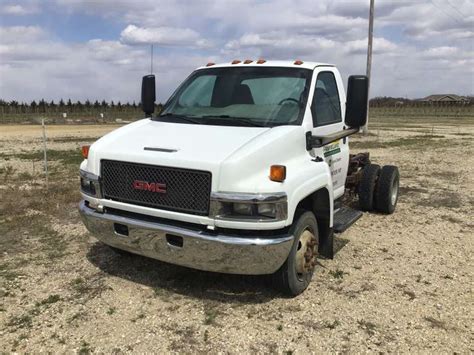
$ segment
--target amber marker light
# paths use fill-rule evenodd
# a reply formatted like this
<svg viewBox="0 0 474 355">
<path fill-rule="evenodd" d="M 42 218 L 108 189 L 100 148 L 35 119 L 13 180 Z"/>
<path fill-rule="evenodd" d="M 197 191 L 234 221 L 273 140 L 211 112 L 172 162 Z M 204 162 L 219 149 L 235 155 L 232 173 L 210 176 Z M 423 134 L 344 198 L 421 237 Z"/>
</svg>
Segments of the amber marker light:
<svg viewBox="0 0 474 355">
<path fill-rule="evenodd" d="M 212 66 L 216 64 L 214 62 L 210 62 L 206 64 L 206 67 Z"/>
<path fill-rule="evenodd" d="M 294 65 L 302 65 L 304 62 L 300 60 L 296 60 L 294 63 Z"/>
<path fill-rule="evenodd" d="M 230 63 L 233 64 L 237 64 L 241 63 L 241 61 L 236 59 L 237 60 L 234 60 Z"/>
<path fill-rule="evenodd" d="M 272 165 L 270 168 L 270 180 L 277 182 L 283 182 L 286 178 L 286 167 L 282 165 Z"/>
<path fill-rule="evenodd" d="M 89 151 L 90 147 L 90 145 L 85 145 L 81 147 L 82 156 L 86 159 L 88 158 Z"/>
<path fill-rule="evenodd" d="M 253 63 L 252 62 L 252 60 L 251 59 L 247 59 L 242 63 L 247 64 Z"/>
<path fill-rule="evenodd" d="M 258 59 L 256 63 L 258 64 L 262 64 L 266 62 L 266 60 L 264 59 Z"/>
</svg>

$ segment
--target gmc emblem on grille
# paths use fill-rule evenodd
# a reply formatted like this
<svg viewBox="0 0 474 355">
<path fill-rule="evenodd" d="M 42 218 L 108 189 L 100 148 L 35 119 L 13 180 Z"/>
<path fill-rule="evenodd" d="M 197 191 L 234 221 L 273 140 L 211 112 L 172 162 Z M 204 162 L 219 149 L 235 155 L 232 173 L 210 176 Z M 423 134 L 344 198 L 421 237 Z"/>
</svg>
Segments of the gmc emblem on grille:
<svg viewBox="0 0 474 355">
<path fill-rule="evenodd" d="M 152 182 L 152 183 L 144 181 L 136 180 L 133 183 L 133 188 L 137 190 L 141 190 L 159 193 L 166 193 L 167 191 L 166 184 Z"/>
</svg>

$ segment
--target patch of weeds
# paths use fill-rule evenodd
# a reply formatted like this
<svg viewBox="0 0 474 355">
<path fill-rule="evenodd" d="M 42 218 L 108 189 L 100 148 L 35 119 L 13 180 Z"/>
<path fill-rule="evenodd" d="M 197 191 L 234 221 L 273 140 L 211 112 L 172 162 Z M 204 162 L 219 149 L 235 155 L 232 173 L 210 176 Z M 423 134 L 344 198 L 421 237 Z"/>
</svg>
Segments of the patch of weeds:
<svg viewBox="0 0 474 355">
<path fill-rule="evenodd" d="M 82 154 L 79 149 L 63 150 L 59 150 L 47 149 L 47 157 L 48 161 L 60 161 L 64 164 L 69 165 L 79 165 L 83 160 Z M 24 160 L 42 161 L 44 158 L 44 152 L 41 150 L 35 150 L 37 151 L 26 152 L 22 152 L 10 154 L 0 154 L 0 157 L 7 158 L 14 158 Z"/>
<path fill-rule="evenodd" d="M 61 300 L 61 298 L 59 295 L 55 294 L 54 294 L 52 295 L 51 295 L 39 302 L 36 302 L 35 305 L 37 307 L 53 304 Z"/>
<path fill-rule="evenodd" d="M 443 215 L 440 217 L 444 220 L 454 224 L 463 224 L 464 221 L 462 219 L 447 215 Z"/>
<path fill-rule="evenodd" d="M 409 297 L 409 300 L 414 300 L 416 297 L 415 291 L 414 293 L 413 291 L 404 289 L 403 292 L 403 293 Z"/>
<path fill-rule="evenodd" d="M 51 339 L 55 339 L 57 340 L 59 344 L 65 344 L 66 342 L 66 340 L 58 335 L 57 333 L 53 333 L 51 336 Z"/>
<path fill-rule="evenodd" d="M 283 325 L 281 324 L 280 324 L 277 326 L 277 330 L 280 331 L 284 330 L 283 329 Z"/>
<path fill-rule="evenodd" d="M 107 311 L 108 316 L 109 315 L 113 315 L 116 311 L 116 307 L 109 307 Z"/>
<path fill-rule="evenodd" d="M 375 323 L 368 321 L 363 320 L 359 320 L 357 321 L 359 328 L 360 328 L 364 330 L 369 336 L 373 336 L 377 327 Z"/>
<path fill-rule="evenodd" d="M 207 329 L 206 329 L 204 333 L 204 342 L 208 342 L 209 338 L 209 333 Z"/>
<path fill-rule="evenodd" d="M 438 148 L 451 147 L 455 145 L 452 140 L 444 139 L 444 136 L 436 135 L 417 135 L 411 137 L 396 139 L 398 140 L 384 141 L 351 141 L 349 146 L 353 149 L 373 149 L 392 148 L 399 147 L 407 149 L 423 149 L 430 148 L 434 149 Z"/>
<path fill-rule="evenodd" d="M 131 319 L 131 322 L 135 323 L 136 322 L 139 320 L 144 319 L 146 317 L 144 313 L 142 312 L 140 313 L 136 316 L 137 317 Z"/>
<path fill-rule="evenodd" d="M 188 353 L 187 348 L 191 347 L 197 343 L 196 334 L 196 329 L 193 325 L 181 328 L 176 324 L 172 325 L 172 330 L 180 338 L 172 341 L 170 348 L 173 352 L 180 353 Z M 205 330 L 204 335 L 204 342 L 207 342 L 209 338 L 208 330 Z"/>
<path fill-rule="evenodd" d="M 438 190 L 436 193 L 430 194 L 429 198 L 420 200 L 419 203 L 422 206 L 437 208 L 458 208 L 462 206 L 461 199 L 461 194 L 457 192 L 448 191 L 444 190 Z"/>
<path fill-rule="evenodd" d="M 57 137 L 50 139 L 54 142 L 59 143 L 70 143 L 74 142 L 83 143 L 81 142 L 88 143 L 93 142 L 99 139 L 99 137 Z"/>
<path fill-rule="evenodd" d="M 10 327 L 23 328 L 28 328 L 32 326 L 33 317 L 31 313 L 27 311 L 27 313 L 17 316 L 12 316 L 6 324 Z"/>
<path fill-rule="evenodd" d="M 19 172 L 17 179 L 18 177 L 18 181 L 22 180 L 24 181 L 28 181 L 33 179 L 34 177 L 33 175 L 27 172 L 21 172 L 20 174 Z"/>
<path fill-rule="evenodd" d="M 12 281 L 22 275 L 16 270 L 14 270 L 14 266 L 7 262 L 0 264 L 0 275 L 3 279 L 8 281 Z"/>
<path fill-rule="evenodd" d="M 425 317 L 424 316 L 424 320 L 428 322 L 432 328 L 437 328 L 447 330 L 448 328 L 446 322 L 439 320 L 429 316 Z"/>
<path fill-rule="evenodd" d="M 71 317 L 67 319 L 67 323 L 70 324 L 74 323 L 76 320 L 83 319 L 85 317 L 86 313 L 81 311 L 74 313 Z"/>
<path fill-rule="evenodd" d="M 346 273 L 343 271 L 339 269 L 335 269 L 337 270 L 330 270 L 329 273 L 333 278 L 338 279 L 342 279 Z"/>
<path fill-rule="evenodd" d="M 329 329 L 334 329 L 341 324 L 339 320 L 338 321 L 337 319 L 332 322 L 328 322 L 326 323 L 326 327 Z"/>
<path fill-rule="evenodd" d="M 8 180 L 12 177 L 16 170 L 12 165 L 11 165 L 8 164 L 4 166 L 0 166 L 0 175 L 2 175 L 4 180 Z"/>
<path fill-rule="evenodd" d="M 84 340 L 82 340 L 80 344 L 79 351 L 78 349 L 78 354 L 83 355 L 90 354 L 93 350 L 91 347 L 89 343 Z"/>
<path fill-rule="evenodd" d="M 220 313 L 219 308 L 218 310 L 217 305 L 211 304 L 206 303 L 205 306 L 204 313 L 204 317 L 203 324 L 206 325 L 215 325 L 216 323 L 216 319 L 217 317 Z"/>
<path fill-rule="evenodd" d="M 170 302 L 171 300 L 171 292 L 161 287 L 154 287 L 153 290 L 154 296 L 159 298 L 163 301 L 166 302 Z"/>
<path fill-rule="evenodd" d="M 328 329 L 332 330 L 339 326 L 341 324 L 339 320 L 336 319 L 333 321 L 316 322 L 312 321 L 306 321 L 299 323 L 309 328 L 311 328 L 315 330 L 319 330 Z"/>
<path fill-rule="evenodd" d="M 380 249 L 382 252 L 386 253 L 390 250 L 388 248 L 384 247 Z"/>
<path fill-rule="evenodd" d="M 101 274 L 97 274 L 87 278 L 87 280 L 81 277 L 76 278 L 71 281 L 71 287 L 75 292 L 77 297 L 80 297 L 87 300 L 95 297 L 102 294 L 106 289 L 108 289 Z"/>
</svg>

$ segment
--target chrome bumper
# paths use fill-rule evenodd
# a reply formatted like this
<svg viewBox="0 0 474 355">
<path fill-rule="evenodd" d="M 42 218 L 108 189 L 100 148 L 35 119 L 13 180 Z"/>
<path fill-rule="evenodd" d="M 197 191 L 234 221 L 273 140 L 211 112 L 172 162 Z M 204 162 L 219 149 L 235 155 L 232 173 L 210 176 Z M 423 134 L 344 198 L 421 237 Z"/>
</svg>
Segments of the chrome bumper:
<svg viewBox="0 0 474 355">
<path fill-rule="evenodd" d="M 146 221 L 105 213 L 100 213 L 86 206 L 82 200 L 79 209 L 82 219 L 87 228 L 97 239 L 111 246 L 170 263 L 197 269 L 208 271 L 236 274 L 246 274 L 253 275 L 273 273 L 282 265 L 288 256 L 293 243 L 293 236 L 286 234 L 267 237 L 261 237 L 249 235 L 244 237 L 208 232 L 201 230 L 174 226 L 163 223 Z M 127 235 L 122 235 L 125 230 Z"/>
</svg>

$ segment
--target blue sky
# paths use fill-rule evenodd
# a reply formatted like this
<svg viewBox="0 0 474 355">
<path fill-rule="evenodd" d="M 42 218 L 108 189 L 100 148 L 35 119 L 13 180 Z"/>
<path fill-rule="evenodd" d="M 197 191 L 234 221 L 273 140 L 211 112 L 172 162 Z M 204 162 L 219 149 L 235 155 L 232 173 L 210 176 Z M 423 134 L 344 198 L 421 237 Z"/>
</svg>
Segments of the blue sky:
<svg viewBox="0 0 474 355">
<path fill-rule="evenodd" d="M 154 44 L 159 99 L 164 100 L 193 69 L 210 61 L 226 62 L 236 58 L 299 59 L 334 63 L 341 69 L 345 82 L 349 74 L 365 72 L 367 37 L 368 0 L 275 0 L 271 1 L 153 0 L 104 0 L 100 1 L 62 0 L 0 0 L 0 98 L 20 100 L 71 98 L 75 100 L 96 99 L 138 101 L 140 79 L 149 69 L 149 45 Z M 472 95 L 474 91 L 474 4 L 472 0 L 376 0 L 376 15 L 374 37 L 374 53 L 371 96 L 397 96 L 420 97 L 435 93 L 452 93 Z"/>
</svg>

